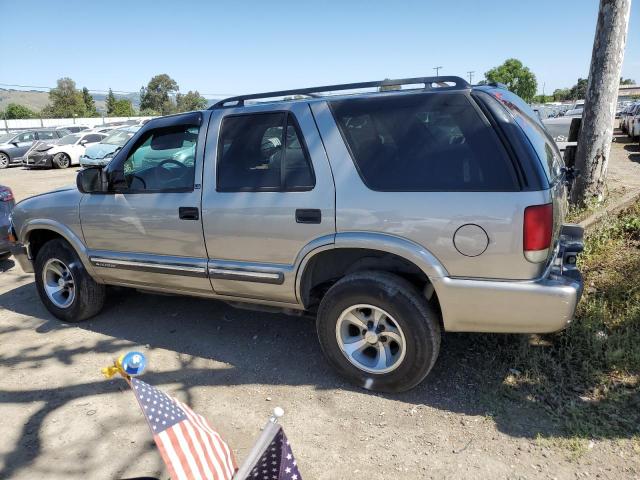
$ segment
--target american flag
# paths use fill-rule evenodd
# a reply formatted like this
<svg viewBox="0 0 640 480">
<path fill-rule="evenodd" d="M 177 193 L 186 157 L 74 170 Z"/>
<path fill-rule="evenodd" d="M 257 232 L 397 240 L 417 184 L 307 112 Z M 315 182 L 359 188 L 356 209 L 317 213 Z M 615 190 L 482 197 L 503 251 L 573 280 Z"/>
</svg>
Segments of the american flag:
<svg viewBox="0 0 640 480">
<path fill-rule="evenodd" d="M 187 406 L 163 393 L 154 387 L 135 378 L 131 378 L 131 387 L 152 431 L 155 442 L 167 467 L 172 480 L 231 480 L 237 469 L 235 458 L 228 446 L 216 431 L 211 428 L 203 417 L 195 413 Z"/>
<path fill-rule="evenodd" d="M 282 428 L 278 424 L 277 431 L 270 442 L 266 446 L 263 452 L 248 475 L 244 480 L 301 480 L 301 476 L 290 445 Z"/>
</svg>

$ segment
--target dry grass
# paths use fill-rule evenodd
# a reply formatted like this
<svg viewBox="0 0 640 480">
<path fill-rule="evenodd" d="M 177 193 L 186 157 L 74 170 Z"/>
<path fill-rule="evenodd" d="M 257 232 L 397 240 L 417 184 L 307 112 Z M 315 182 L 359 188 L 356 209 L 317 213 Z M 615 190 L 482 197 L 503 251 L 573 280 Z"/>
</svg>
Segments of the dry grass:
<svg viewBox="0 0 640 480">
<path fill-rule="evenodd" d="M 640 437 L 640 201 L 627 210 L 605 221 L 586 238 L 585 252 L 580 256 L 580 265 L 585 278 L 585 291 L 572 324 L 563 332 L 547 336 L 515 337 L 506 342 L 486 337 L 482 348 L 500 348 L 500 354 L 491 367 L 506 373 L 501 384 L 507 396 L 520 402 L 532 402 L 541 406 L 560 427 L 569 439 L 581 445 L 580 439 L 593 438 L 629 438 L 636 442 Z"/>
</svg>

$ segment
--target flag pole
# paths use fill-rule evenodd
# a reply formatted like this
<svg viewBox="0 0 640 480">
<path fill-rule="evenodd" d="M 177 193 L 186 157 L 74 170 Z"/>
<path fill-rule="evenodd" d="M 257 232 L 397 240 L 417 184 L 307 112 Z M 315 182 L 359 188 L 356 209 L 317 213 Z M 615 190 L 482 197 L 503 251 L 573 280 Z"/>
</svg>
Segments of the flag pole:
<svg viewBox="0 0 640 480">
<path fill-rule="evenodd" d="M 278 423 L 278 419 L 284 415 L 284 411 L 281 407 L 276 407 L 263 429 L 248 455 L 236 473 L 233 477 L 233 480 L 245 480 L 261 457 L 265 449 L 271 442 L 280 429 L 280 425 Z"/>
</svg>

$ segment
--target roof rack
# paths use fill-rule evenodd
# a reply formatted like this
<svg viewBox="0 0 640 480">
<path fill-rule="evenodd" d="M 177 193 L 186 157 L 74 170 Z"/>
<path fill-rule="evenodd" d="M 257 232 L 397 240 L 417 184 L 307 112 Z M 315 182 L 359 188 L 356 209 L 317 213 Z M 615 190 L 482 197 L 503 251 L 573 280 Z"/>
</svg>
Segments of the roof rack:
<svg viewBox="0 0 640 480">
<path fill-rule="evenodd" d="M 470 84 L 462 78 L 455 76 L 439 76 L 437 77 L 422 77 L 376 81 L 332 85 L 306 88 L 286 90 L 261 93 L 230 97 L 222 100 L 209 107 L 210 110 L 219 109 L 227 107 L 239 107 L 244 106 L 246 100 L 250 100 L 298 95 L 302 95 L 316 98 L 318 93 L 378 87 L 418 84 L 424 84 L 424 89 L 432 89 L 436 83 L 436 89 L 449 90 L 458 90 L 470 88 Z M 452 82 L 455 85 L 447 85 Z M 234 105 L 227 105 L 232 102 Z"/>
</svg>

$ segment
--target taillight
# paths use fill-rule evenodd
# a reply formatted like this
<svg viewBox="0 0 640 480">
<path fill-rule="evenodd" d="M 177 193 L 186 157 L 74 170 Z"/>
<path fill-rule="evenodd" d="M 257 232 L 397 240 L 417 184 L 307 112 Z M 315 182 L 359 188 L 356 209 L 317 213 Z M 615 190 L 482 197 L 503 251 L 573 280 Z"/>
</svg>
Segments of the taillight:
<svg viewBox="0 0 640 480">
<path fill-rule="evenodd" d="M 0 187 L 0 201 L 9 201 L 14 199 L 13 193 L 12 192 L 10 188 L 6 187 Z"/>
<path fill-rule="evenodd" d="M 526 207 L 524 214 L 524 228 L 523 243 L 524 255 L 527 260 L 534 263 L 544 262 L 548 256 L 552 238 L 553 224 L 553 208 L 552 204 L 545 204 Z"/>
</svg>

